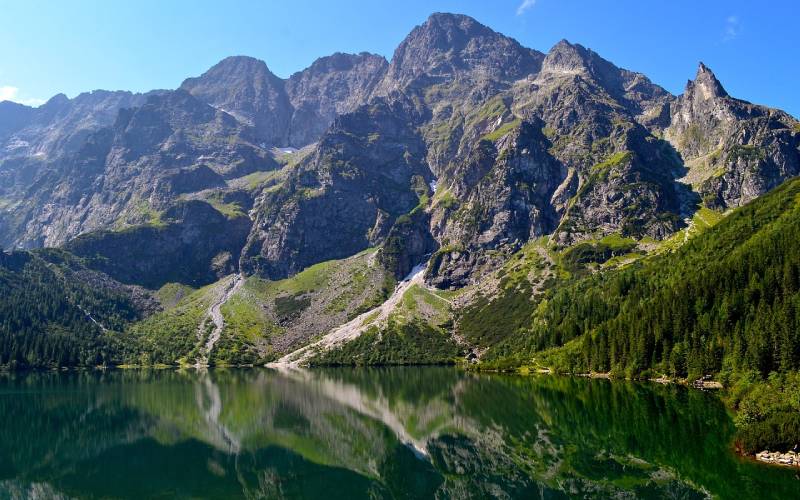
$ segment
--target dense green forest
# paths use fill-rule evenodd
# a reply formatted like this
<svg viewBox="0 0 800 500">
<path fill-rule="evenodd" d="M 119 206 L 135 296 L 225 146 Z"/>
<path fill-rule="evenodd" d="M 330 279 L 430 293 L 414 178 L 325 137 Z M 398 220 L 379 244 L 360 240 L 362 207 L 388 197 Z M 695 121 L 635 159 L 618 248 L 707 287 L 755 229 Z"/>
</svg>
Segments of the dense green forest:
<svg viewBox="0 0 800 500">
<path fill-rule="evenodd" d="M 572 355 L 567 357 L 570 371 L 607 371 L 631 377 L 654 374 L 694 378 L 707 374 L 755 371 L 764 376 L 774 371 L 784 372 L 800 368 L 800 340 L 797 333 L 800 328 L 800 180 L 794 180 L 727 216 L 719 225 L 692 239 L 675 251 L 644 259 L 615 271 L 590 274 L 567 285 L 552 287 L 525 326 L 515 335 L 508 337 L 492 351 L 495 359 L 506 357 L 527 361 L 538 351 L 567 344 Z"/>
<path fill-rule="evenodd" d="M 89 277 L 92 273 L 82 268 L 80 262 L 68 253 L 56 250 L 0 253 L 0 366 L 26 367 L 93 366 L 120 362 L 121 343 L 120 333 L 126 323 L 138 319 L 140 312 L 125 293 L 92 281 Z"/>
<path fill-rule="evenodd" d="M 507 335 L 485 356 L 487 367 L 506 367 L 535 364 L 570 373 L 597 371 L 632 378 L 649 378 L 664 375 L 692 380 L 710 374 L 732 389 L 728 395 L 732 405 L 739 409 L 740 445 L 749 452 L 766 445 L 787 447 L 800 441 L 800 401 L 795 382 L 800 360 L 800 179 L 793 180 L 728 215 L 722 222 L 673 251 L 645 258 L 615 271 L 593 273 L 550 288 L 535 309 L 515 313 L 526 318 L 513 334 Z M 509 303 L 508 296 L 498 299 Z"/>
</svg>

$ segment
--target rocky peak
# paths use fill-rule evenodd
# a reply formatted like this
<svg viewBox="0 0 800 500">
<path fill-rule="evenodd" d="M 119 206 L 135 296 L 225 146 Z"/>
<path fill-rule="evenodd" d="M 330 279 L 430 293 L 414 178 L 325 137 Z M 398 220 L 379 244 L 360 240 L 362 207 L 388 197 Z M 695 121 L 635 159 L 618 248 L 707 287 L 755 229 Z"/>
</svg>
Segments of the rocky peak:
<svg viewBox="0 0 800 500">
<path fill-rule="evenodd" d="M 792 133 L 793 118 L 783 112 L 730 97 L 711 70 L 700 62 L 695 79 L 687 83 L 685 92 L 671 105 L 671 123 L 664 136 L 680 154 L 689 170 L 686 178 L 692 181 L 707 206 L 723 209 L 739 206 L 768 191 L 787 179 L 800 173 L 800 137 Z"/>
<path fill-rule="evenodd" d="M 586 73 L 590 72 L 591 68 L 593 52 L 578 44 L 572 44 L 567 39 L 562 39 L 555 45 L 551 49 L 544 58 L 542 65 L 542 73 L 550 73 L 573 74 Z"/>
<path fill-rule="evenodd" d="M 64 93 L 60 93 L 55 95 L 45 102 L 39 109 L 56 109 L 64 106 L 68 104 L 70 100 Z"/>
<path fill-rule="evenodd" d="M 332 55 L 318 58 L 306 69 L 294 74 L 289 78 L 289 82 L 297 81 L 314 75 L 345 71 L 351 70 L 359 66 L 384 66 L 389 64 L 383 56 L 366 52 L 355 54 L 337 52 Z"/>
<path fill-rule="evenodd" d="M 378 55 L 363 52 L 359 54 L 336 53 L 330 56 L 319 58 L 308 68 L 292 75 L 286 82 L 286 89 L 293 107 L 292 121 L 289 133 L 289 144 L 293 146 L 303 146 L 315 141 L 321 136 L 337 115 L 350 112 L 367 101 L 373 90 L 382 77 L 388 65 L 386 59 Z"/>
<path fill-rule="evenodd" d="M 523 47 L 515 40 L 498 33 L 479 23 L 475 19 L 462 15 L 437 13 L 430 16 L 425 23 L 414 28 L 395 51 L 386 78 L 380 87 L 382 93 L 401 88 L 420 80 L 421 84 L 438 82 L 453 78 L 488 79 L 504 82 L 510 82 L 538 72 L 544 54 Z"/>
<path fill-rule="evenodd" d="M 236 56 L 223 59 L 199 77 L 186 79 L 180 87 L 203 101 L 234 116 L 239 120 L 255 128 L 259 139 L 269 144 L 282 145 L 286 142 L 286 135 L 291 114 L 291 106 L 285 90 L 284 81 L 274 75 L 263 61 L 251 57 Z"/>
<path fill-rule="evenodd" d="M 575 44 L 563 39 L 550 49 L 542 64 L 541 76 L 560 75 L 575 75 L 579 74 L 600 84 L 613 93 L 624 90 L 626 82 L 642 75 L 619 68 L 593 51 L 579 44 Z"/>
<path fill-rule="evenodd" d="M 33 108 L 11 101 L 0 101 L 0 138 L 4 137 L 22 127 L 28 122 L 34 111 Z"/>
<path fill-rule="evenodd" d="M 692 96 L 694 99 L 705 100 L 729 96 L 723 87 L 712 71 L 700 61 L 696 76 L 694 81 L 688 81 L 686 88 L 686 96 Z"/>
<path fill-rule="evenodd" d="M 578 79 L 593 88 L 590 93 L 602 101 L 607 100 L 606 94 L 622 106 L 639 122 L 659 127 L 666 126 L 668 118 L 668 104 L 674 97 L 665 90 L 654 84 L 644 75 L 618 67 L 591 50 L 579 44 L 575 44 L 563 39 L 552 47 L 544 59 L 541 70 L 536 79 L 541 87 L 562 96 L 575 92 Z"/>
<path fill-rule="evenodd" d="M 202 96 L 213 90 L 219 90 L 213 87 L 222 84 L 232 85 L 236 87 L 247 86 L 259 87 L 273 85 L 281 86 L 281 80 L 271 72 L 264 61 L 248 56 L 232 56 L 224 59 L 213 66 L 199 77 L 189 78 L 182 83 L 181 87 L 193 94 Z"/>
</svg>

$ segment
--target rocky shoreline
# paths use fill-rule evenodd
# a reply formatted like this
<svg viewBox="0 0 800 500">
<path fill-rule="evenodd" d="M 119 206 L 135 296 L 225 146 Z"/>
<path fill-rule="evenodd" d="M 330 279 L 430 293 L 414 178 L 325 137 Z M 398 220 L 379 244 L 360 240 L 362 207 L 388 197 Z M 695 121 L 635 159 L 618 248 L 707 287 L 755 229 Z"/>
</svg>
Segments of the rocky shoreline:
<svg viewBox="0 0 800 500">
<path fill-rule="evenodd" d="M 800 454 L 794 451 L 790 451 L 785 453 L 775 452 L 765 450 L 756 454 L 755 457 L 758 461 L 770 464 L 792 467 L 800 467 Z"/>
</svg>

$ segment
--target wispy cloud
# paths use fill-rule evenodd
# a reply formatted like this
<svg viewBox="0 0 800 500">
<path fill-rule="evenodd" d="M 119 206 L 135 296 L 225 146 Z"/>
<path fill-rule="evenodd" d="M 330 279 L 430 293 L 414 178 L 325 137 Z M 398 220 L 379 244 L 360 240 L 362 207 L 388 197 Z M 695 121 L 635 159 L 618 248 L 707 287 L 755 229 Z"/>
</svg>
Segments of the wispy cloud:
<svg viewBox="0 0 800 500">
<path fill-rule="evenodd" d="M 4 101 L 7 100 L 30 106 L 39 106 L 45 102 L 45 100 L 36 98 L 29 98 L 25 99 L 19 98 L 19 88 L 12 86 L 0 86 L 0 101 Z"/>
<path fill-rule="evenodd" d="M 18 88 L 11 86 L 0 86 L 0 101 L 9 100 L 14 100 L 18 93 Z"/>
<path fill-rule="evenodd" d="M 524 13 L 535 5 L 536 1 L 537 0 L 523 0 L 521 4 L 517 7 L 516 14 L 519 16 L 523 15 Z"/>
<path fill-rule="evenodd" d="M 740 30 L 740 22 L 737 16 L 731 15 L 726 18 L 725 27 L 722 38 L 723 42 L 727 42 L 733 40 L 739 36 Z"/>
</svg>

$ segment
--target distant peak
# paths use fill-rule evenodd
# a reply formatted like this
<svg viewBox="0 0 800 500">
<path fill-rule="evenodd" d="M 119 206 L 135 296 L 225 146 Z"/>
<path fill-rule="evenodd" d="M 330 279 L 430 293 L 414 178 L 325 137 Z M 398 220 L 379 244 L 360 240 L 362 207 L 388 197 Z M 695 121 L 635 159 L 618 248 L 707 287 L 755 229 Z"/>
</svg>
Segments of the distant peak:
<svg viewBox="0 0 800 500">
<path fill-rule="evenodd" d="M 51 97 L 47 102 L 47 103 L 56 102 L 64 102 L 69 100 L 69 98 L 63 93 L 59 93 Z"/>
<path fill-rule="evenodd" d="M 543 71 L 554 73 L 580 73 L 588 71 L 593 53 L 582 46 L 578 44 L 572 44 L 567 39 L 562 39 L 552 47 L 545 57 L 543 64 Z"/>
<path fill-rule="evenodd" d="M 265 62 L 254 57 L 238 55 L 226 57 L 204 72 L 201 76 L 186 79 L 182 84 L 182 88 L 194 94 L 198 92 L 202 94 L 208 90 L 208 86 L 215 86 L 219 91 L 223 87 L 234 87 L 242 85 L 242 82 L 254 81 L 269 82 L 268 85 L 278 85 L 279 79 L 269 69 Z"/>
<path fill-rule="evenodd" d="M 265 62 L 259 59 L 249 56 L 238 55 L 234 56 L 229 56 L 223 59 L 212 67 L 213 68 L 231 67 L 248 68 L 256 68 L 269 70 Z"/>
<path fill-rule="evenodd" d="M 468 36 L 472 36 L 481 33 L 493 33 L 493 30 L 482 24 L 473 18 L 462 14 L 442 13 L 435 13 L 430 15 L 426 21 L 420 28 L 424 31 L 442 32 L 452 34 L 458 32 Z"/>
<path fill-rule="evenodd" d="M 584 58 L 590 56 L 592 53 L 592 51 L 577 43 L 572 43 L 566 39 L 562 39 L 554 45 L 550 50 L 549 53 L 553 53 L 566 52 L 575 53 L 579 55 Z"/>
<path fill-rule="evenodd" d="M 449 13 L 437 12 L 433 13 L 428 17 L 427 22 L 463 22 L 478 23 L 475 19 L 466 15 L 461 14 Z"/>
<path fill-rule="evenodd" d="M 699 62 L 698 68 L 695 79 L 696 80 L 688 82 L 686 91 L 689 93 L 698 93 L 704 99 L 708 99 L 716 97 L 725 97 L 729 95 L 714 74 L 703 62 Z"/>
<path fill-rule="evenodd" d="M 56 106 L 62 106 L 70 101 L 68 97 L 64 93 L 59 93 L 50 98 L 48 101 L 43 104 L 43 107 L 50 108 Z"/>
<path fill-rule="evenodd" d="M 572 48 L 576 47 L 565 38 L 563 38 L 557 42 L 551 49 L 551 51 L 556 49 L 559 48 Z"/>
</svg>

